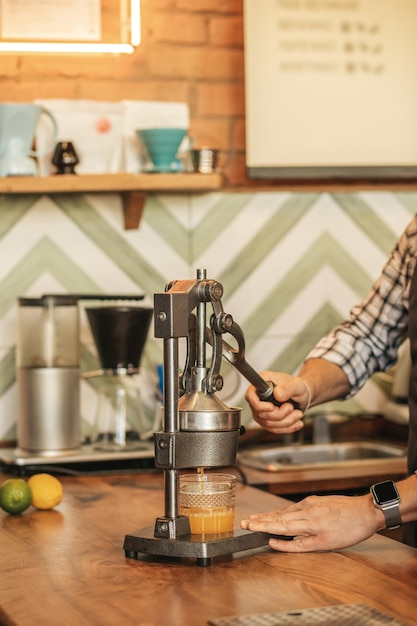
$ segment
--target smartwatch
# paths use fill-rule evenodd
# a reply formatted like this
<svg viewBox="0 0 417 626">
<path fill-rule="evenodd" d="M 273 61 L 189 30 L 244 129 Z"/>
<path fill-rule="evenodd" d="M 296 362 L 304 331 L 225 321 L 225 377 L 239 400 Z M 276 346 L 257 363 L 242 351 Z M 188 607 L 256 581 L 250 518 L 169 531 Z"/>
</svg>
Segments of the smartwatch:
<svg viewBox="0 0 417 626">
<path fill-rule="evenodd" d="M 399 527 L 402 523 L 399 507 L 400 501 L 400 496 L 395 483 L 390 480 L 372 485 L 370 491 L 373 498 L 374 505 L 382 511 L 384 515 L 387 529 L 391 530 Z"/>
</svg>

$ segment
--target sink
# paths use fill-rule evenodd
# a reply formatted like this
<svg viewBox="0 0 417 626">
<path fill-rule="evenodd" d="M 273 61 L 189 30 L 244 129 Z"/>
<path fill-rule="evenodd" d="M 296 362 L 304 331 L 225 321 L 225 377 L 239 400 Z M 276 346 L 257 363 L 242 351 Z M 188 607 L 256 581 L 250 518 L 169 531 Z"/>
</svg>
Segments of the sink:
<svg viewBox="0 0 417 626">
<path fill-rule="evenodd" d="M 322 444 L 306 444 L 289 446 L 267 445 L 240 451 L 238 455 L 238 463 L 258 469 L 273 472 L 291 469 L 304 469 L 308 466 L 318 467 L 322 466 L 327 467 L 335 465 L 357 464 L 376 460 L 406 457 L 407 447 L 378 441 L 368 442 L 360 441 L 358 442 L 349 442 Z"/>
</svg>

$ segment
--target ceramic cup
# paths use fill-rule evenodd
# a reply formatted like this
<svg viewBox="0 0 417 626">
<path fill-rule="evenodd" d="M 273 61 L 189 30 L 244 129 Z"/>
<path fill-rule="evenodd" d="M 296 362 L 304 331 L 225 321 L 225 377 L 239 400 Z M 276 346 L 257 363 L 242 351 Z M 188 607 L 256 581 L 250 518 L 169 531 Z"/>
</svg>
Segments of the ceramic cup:
<svg viewBox="0 0 417 626">
<path fill-rule="evenodd" d="M 179 502 L 180 514 L 189 517 L 191 534 L 217 534 L 232 533 L 234 526 L 234 515 L 236 491 L 236 479 L 234 475 L 215 473 L 185 474 L 180 476 L 180 489 Z"/>
<path fill-rule="evenodd" d="M 154 171 L 159 172 L 165 172 L 174 171 L 178 168 L 175 162 L 177 153 L 182 142 L 187 132 L 185 128 L 152 128 L 146 129 L 136 130 L 136 134 L 151 159 Z"/>
</svg>

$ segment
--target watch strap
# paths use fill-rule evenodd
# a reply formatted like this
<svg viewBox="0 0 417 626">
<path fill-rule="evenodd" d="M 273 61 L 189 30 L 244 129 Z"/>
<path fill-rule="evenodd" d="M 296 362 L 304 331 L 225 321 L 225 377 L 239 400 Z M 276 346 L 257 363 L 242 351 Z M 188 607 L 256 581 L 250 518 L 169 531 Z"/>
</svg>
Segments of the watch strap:
<svg viewBox="0 0 417 626">
<path fill-rule="evenodd" d="M 392 530 L 399 527 L 402 523 L 399 506 L 399 503 L 395 503 L 391 505 L 384 505 L 380 507 L 383 512 L 385 519 L 387 529 Z"/>
</svg>

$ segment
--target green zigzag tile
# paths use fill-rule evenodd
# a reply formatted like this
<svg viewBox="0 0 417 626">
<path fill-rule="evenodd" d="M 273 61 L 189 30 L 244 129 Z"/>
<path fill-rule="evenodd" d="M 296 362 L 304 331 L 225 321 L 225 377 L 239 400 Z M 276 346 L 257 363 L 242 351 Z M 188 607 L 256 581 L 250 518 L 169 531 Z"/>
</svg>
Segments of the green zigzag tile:
<svg viewBox="0 0 417 626">
<path fill-rule="evenodd" d="M 204 218 L 197 224 L 192 233 L 192 252 L 190 262 L 193 266 L 196 259 L 215 241 L 217 237 L 236 217 L 251 199 L 254 195 L 251 193 L 232 193 L 222 195 L 210 208 L 210 210 Z"/>
<path fill-rule="evenodd" d="M 309 351 L 313 348 L 317 341 L 341 321 L 339 312 L 329 303 L 325 303 L 305 325 L 300 331 L 299 335 L 293 339 L 287 347 L 276 357 L 272 363 L 267 364 L 267 369 L 289 372 L 293 372 L 301 365 Z"/>
<path fill-rule="evenodd" d="M 15 349 L 16 347 L 12 347 L 5 355 L 0 362 L 0 397 L 15 383 L 16 377 Z"/>
<path fill-rule="evenodd" d="M 145 219 L 167 242 L 170 247 L 192 267 L 196 259 L 208 246 L 212 244 L 218 233 L 231 223 L 251 198 L 253 194 L 234 193 L 224 195 L 211 206 L 207 216 L 200 221 L 194 229 L 188 230 L 169 212 L 155 195 L 150 195 L 147 201 L 145 209 Z"/>
<path fill-rule="evenodd" d="M 39 198 L 37 195 L 19 195 L 21 194 L 11 195 L 4 194 L 0 196 L 0 238 L 2 238 L 26 213 Z"/>
<path fill-rule="evenodd" d="M 69 292 L 79 292 L 100 293 L 96 285 L 53 243 L 47 238 L 42 238 L 26 256 L 8 275 L 0 284 L 0 289 L 2 296 L 0 303 L 0 318 L 16 303 L 17 298 L 23 294 L 39 276 L 46 271 L 54 275 Z M 16 380 L 15 347 L 13 347 L 0 362 L 0 396 L 10 387 Z M 15 429 L 13 429 L 12 437 L 14 437 Z"/>
<path fill-rule="evenodd" d="M 393 194 L 410 213 L 412 217 L 414 215 L 417 213 L 417 192 L 398 192 Z"/>
<path fill-rule="evenodd" d="M 0 303 L 0 318 L 14 305 L 18 297 L 23 295 L 42 273 L 47 272 L 55 276 L 69 293 L 101 293 L 95 283 L 59 248 L 47 237 L 43 237 L 14 268 L 0 284 L 0 289 L 2 296 Z"/>
<path fill-rule="evenodd" d="M 311 194 L 305 193 L 290 197 L 284 204 L 280 206 L 272 217 L 255 236 L 236 256 L 220 275 L 219 280 L 223 285 L 226 294 L 233 294 L 254 270 L 270 253 L 277 245 L 296 225 L 318 198 L 318 194 Z"/>
<path fill-rule="evenodd" d="M 8 389 L 12 387 L 16 380 L 15 348 L 13 346 L 0 361 L 0 396 L 2 396 Z M 1 438 L 7 441 L 16 441 L 17 432 L 16 427 L 16 423 L 14 423 L 7 432 L 2 435 Z"/>
<path fill-rule="evenodd" d="M 81 372 L 87 372 L 94 371 L 99 369 L 99 363 L 98 359 L 85 345 L 81 344 L 80 347 L 80 368 Z"/>
<path fill-rule="evenodd" d="M 377 245 L 388 255 L 391 251 L 397 237 L 395 233 L 389 229 L 385 222 L 376 215 L 374 209 L 356 194 L 347 193 L 332 194 L 333 199 L 342 207 L 347 214 L 373 242 Z"/>
<path fill-rule="evenodd" d="M 245 326 L 248 336 L 253 338 L 262 334 L 299 294 L 323 266 L 331 266 L 334 272 L 338 273 L 343 281 L 350 285 L 352 289 L 362 297 L 367 291 L 371 284 L 371 277 L 358 265 L 353 257 L 346 253 L 328 233 L 324 233 L 316 240 L 299 261 L 263 299 L 259 293 L 259 304 L 256 309 L 245 322 Z"/>
<path fill-rule="evenodd" d="M 58 194 L 52 196 L 53 200 L 66 215 L 75 222 L 80 229 L 105 252 L 114 263 L 118 267 L 149 295 L 159 291 L 165 283 L 164 279 L 150 263 L 143 257 L 122 237 L 112 228 L 86 200 L 84 196 L 77 194 Z"/>
<path fill-rule="evenodd" d="M 2 441 L 13 442 L 13 443 L 17 441 L 17 423 L 16 421 L 7 432 L 2 435 L 1 439 Z"/>
<path fill-rule="evenodd" d="M 179 221 L 175 219 L 173 215 L 154 194 L 150 194 L 147 199 L 145 207 L 144 218 L 153 228 L 163 238 L 169 243 L 169 246 L 175 250 L 177 254 L 187 262 L 189 262 L 191 241 L 189 232 L 182 225 Z"/>
</svg>

